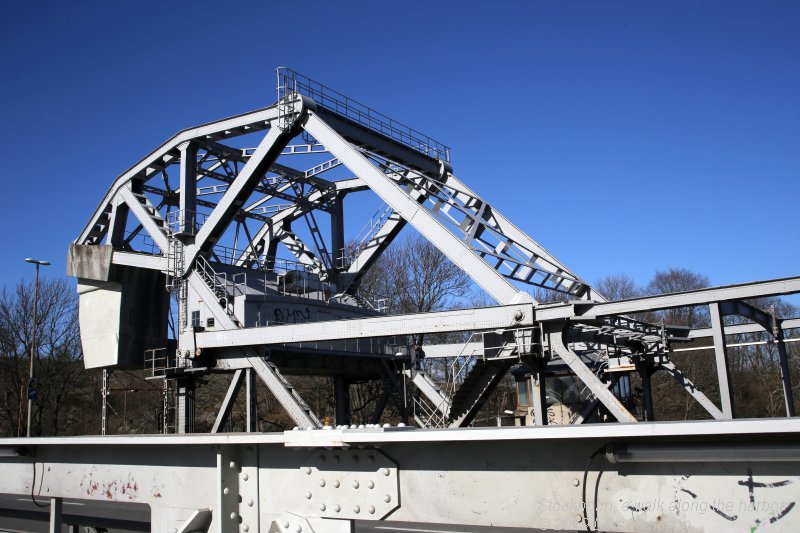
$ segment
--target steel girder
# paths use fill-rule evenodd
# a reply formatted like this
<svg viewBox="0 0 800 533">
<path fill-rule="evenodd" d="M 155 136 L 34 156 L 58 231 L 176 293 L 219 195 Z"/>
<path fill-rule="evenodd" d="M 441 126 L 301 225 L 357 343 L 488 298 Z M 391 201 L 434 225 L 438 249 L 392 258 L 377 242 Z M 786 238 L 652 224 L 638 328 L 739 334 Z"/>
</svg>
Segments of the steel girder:
<svg viewBox="0 0 800 533">
<path fill-rule="evenodd" d="M 585 530 L 647 532 L 749 530 L 768 525 L 770 530 L 792 532 L 800 528 L 796 502 L 800 497 L 799 420 L 785 419 L 766 425 L 760 420 L 624 425 L 599 424 L 565 427 L 494 428 L 428 431 L 396 427 L 231 435 L 70 437 L 0 440 L 0 493 L 38 498 L 76 498 L 88 508 L 96 501 L 148 505 L 151 511 L 140 519 L 153 531 L 234 533 L 261 531 L 335 533 L 352 532 L 355 522 L 379 528 L 430 529 L 416 523 L 496 527 L 532 527 L 544 530 Z M 80 525 L 96 525 L 89 516 Z M 51 528 L 61 530 L 56 517 Z"/>
</svg>

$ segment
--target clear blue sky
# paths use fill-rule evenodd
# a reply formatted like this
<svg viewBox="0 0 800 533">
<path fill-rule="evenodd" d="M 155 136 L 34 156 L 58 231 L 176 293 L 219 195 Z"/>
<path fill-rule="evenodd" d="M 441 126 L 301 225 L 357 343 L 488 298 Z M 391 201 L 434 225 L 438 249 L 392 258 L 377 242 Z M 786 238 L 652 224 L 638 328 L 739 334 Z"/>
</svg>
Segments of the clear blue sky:
<svg viewBox="0 0 800 533">
<path fill-rule="evenodd" d="M 0 146 L 3 200 L 0 212 L 0 283 L 11 284 L 33 272 L 22 260 L 29 255 L 53 261 L 49 275 L 64 276 L 65 253 L 114 177 L 181 128 L 271 104 L 275 97 L 274 67 L 287 64 L 452 146 L 455 174 L 582 276 L 591 281 L 609 273 L 626 272 L 644 284 L 656 268 L 685 267 L 708 275 L 715 285 L 800 274 L 800 1 L 652 2 L 403 2 L 391 7 L 388 2 L 29 2 L 10 0 L 0 16 Z"/>
</svg>

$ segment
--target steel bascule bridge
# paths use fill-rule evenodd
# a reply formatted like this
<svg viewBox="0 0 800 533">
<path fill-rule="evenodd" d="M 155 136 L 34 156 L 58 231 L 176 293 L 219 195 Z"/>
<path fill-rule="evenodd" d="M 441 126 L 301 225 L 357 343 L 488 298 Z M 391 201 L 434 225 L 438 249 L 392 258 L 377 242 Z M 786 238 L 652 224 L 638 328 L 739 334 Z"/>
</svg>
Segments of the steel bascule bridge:
<svg viewBox="0 0 800 533">
<path fill-rule="evenodd" d="M 788 278 L 610 302 L 454 175 L 449 147 L 292 70 L 278 69 L 278 101 L 270 107 L 182 130 L 116 178 L 69 251 L 68 274 L 78 279 L 82 344 L 86 368 L 146 367 L 174 401 L 165 408 L 165 429 L 174 422 L 175 435 L 0 439 L 1 493 L 51 496 L 51 528 L 71 522 L 62 507 L 62 497 L 143 504 L 152 531 L 352 531 L 356 524 L 374 520 L 604 531 L 797 530 L 800 526 L 800 443 L 786 345 L 800 321 L 752 305 L 748 300 L 800 292 L 800 278 Z M 359 288 L 362 280 L 407 224 L 432 243 L 497 303 L 492 307 L 389 316 Z M 736 420 L 726 349 L 732 335 L 763 332 L 779 355 L 786 418 Z M 531 375 L 533 427 L 469 428 L 479 410 L 509 370 L 522 363 Z M 650 378 L 656 370 L 668 373 L 709 413 L 707 422 L 654 422 Z M 567 426 L 547 425 L 545 377 L 554 364 L 568 369 L 589 391 Z M 715 356 L 720 402 L 711 401 L 670 358 L 676 346 L 705 341 Z M 210 372 L 228 372 L 232 378 L 210 435 L 194 433 L 195 398 L 204 392 L 199 377 Z M 290 382 L 297 374 L 333 377 L 336 401 L 336 427 L 325 426 Z M 261 380 L 298 427 L 283 433 L 255 433 L 254 380 Z M 351 426 L 349 384 L 366 380 L 380 380 L 384 390 L 369 426 Z M 643 322 L 632 318 L 646 312 L 707 305 L 712 327 L 695 329 Z M 642 379 L 644 413 L 640 422 L 613 391 L 619 368 L 636 370 Z M 407 384 L 415 389 L 412 414 L 416 427 L 380 425 L 388 401 Z M 242 387 L 248 408 L 247 433 L 221 433 Z M 447 383 L 442 383 L 417 368 L 424 357 L 450 360 Z M 461 332 L 466 343 L 415 345 L 415 336 Z M 363 211 L 365 194 L 378 208 L 354 238 L 344 231 Z M 557 303 L 538 303 L 526 289 L 558 293 Z M 594 425 L 600 412 L 615 422 Z"/>
</svg>

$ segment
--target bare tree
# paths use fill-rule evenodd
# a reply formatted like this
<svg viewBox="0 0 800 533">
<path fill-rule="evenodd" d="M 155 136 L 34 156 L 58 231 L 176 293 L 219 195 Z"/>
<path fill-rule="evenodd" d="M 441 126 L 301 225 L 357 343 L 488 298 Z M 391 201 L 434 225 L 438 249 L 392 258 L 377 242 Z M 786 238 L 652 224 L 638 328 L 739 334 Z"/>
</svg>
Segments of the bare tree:
<svg viewBox="0 0 800 533">
<path fill-rule="evenodd" d="M 456 307 L 469 295 L 473 285 L 468 275 L 453 263 L 431 243 L 415 233 L 404 240 L 396 242 L 386 250 L 382 256 L 364 277 L 361 283 L 361 290 L 375 299 L 387 299 L 390 313 L 428 312 Z"/>
<path fill-rule="evenodd" d="M 642 295 L 642 289 L 638 287 L 633 279 L 625 273 L 608 275 L 596 281 L 593 288 L 599 293 L 609 300 L 621 300 L 635 298 Z"/>
<path fill-rule="evenodd" d="M 84 384 L 87 380 L 80 360 L 82 356 L 79 337 L 76 294 L 65 280 L 40 280 L 38 298 L 37 347 L 34 365 L 38 397 L 33 403 L 32 418 L 32 434 L 65 434 L 64 418 L 81 418 L 82 410 L 71 407 L 76 400 L 87 400 Z M 7 400 L 0 413 L 3 434 L 14 435 L 20 432 L 27 396 L 28 366 L 32 341 L 34 287 L 32 282 L 20 281 L 12 291 L 4 288 L 0 297 L 0 383 L 3 397 Z M 82 432 L 75 427 L 78 420 L 73 420 L 67 432 Z"/>
</svg>

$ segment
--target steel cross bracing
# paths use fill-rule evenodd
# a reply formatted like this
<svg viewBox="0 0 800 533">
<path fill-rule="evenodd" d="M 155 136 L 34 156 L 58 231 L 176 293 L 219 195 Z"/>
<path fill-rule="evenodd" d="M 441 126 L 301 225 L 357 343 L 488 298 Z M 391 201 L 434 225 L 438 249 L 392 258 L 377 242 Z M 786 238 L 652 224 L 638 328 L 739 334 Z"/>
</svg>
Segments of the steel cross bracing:
<svg viewBox="0 0 800 533">
<path fill-rule="evenodd" d="M 669 359 L 674 344 L 692 340 L 691 331 L 633 320 L 627 314 L 686 305 L 713 305 L 720 293 L 735 302 L 758 296 L 798 292 L 794 279 L 623 302 L 609 302 L 452 174 L 449 148 L 292 71 L 283 70 L 278 103 L 267 108 L 182 131 L 116 179 L 73 247 L 70 270 L 83 284 L 121 284 L 124 296 L 126 277 L 144 271 L 162 273 L 177 302 L 177 351 L 189 367 L 206 368 L 209 353 L 215 370 L 251 368 L 265 380 L 300 427 L 319 423 L 278 368 L 283 353 L 305 352 L 309 358 L 324 354 L 359 358 L 376 379 L 386 380 L 385 370 L 374 361 L 392 359 L 395 387 L 411 348 L 391 349 L 399 338 L 444 331 L 478 333 L 481 340 L 463 345 L 423 347 L 423 352 L 454 358 L 458 382 L 439 383 L 425 372 L 407 372 L 429 412 L 425 419 L 452 426 L 468 425 L 508 369 L 521 361 L 533 368 L 547 368 L 547 360 L 564 364 L 591 390 L 590 406 L 599 404 L 618 420 L 634 420 L 609 390 L 612 382 L 606 372 L 588 367 L 585 354 L 602 354 L 606 357 L 629 357 L 638 365 L 650 364 L 669 373 L 716 418 L 734 416 L 726 395 L 719 409 Z M 407 224 L 412 226 L 482 287 L 501 306 L 416 316 L 373 316 L 377 307 L 359 294 L 359 281 Z M 344 216 L 347 196 L 368 191 L 375 193 L 383 204 L 350 243 L 345 243 Z M 523 287 L 536 286 L 561 294 L 568 303 L 537 305 Z M 716 341 L 718 366 L 725 368 L 725 329 L 720 320 L 709 334 Z M 735 311 L 762 326 L 768 318 L 741 305 L 718 308 L 719 317 Z M 774 316 L 767 327 L 785 359 L 783 322 Z M 298 317 L 298 304 L 314 310 L 305 319 L 313 324 L 285 324 L 287 316 Z M 287 309 L 267 318 L 252 307 L 271 310 L 270 301 L 286 301 Z M 793 412 L 788 366 L 783 381 L 787 412 Z M 343 323 L 329 320 L 336 315 L 350 319 Z M 719 373 L 720 382 L 729 384 L 725 372 Z"/>
</svg>

